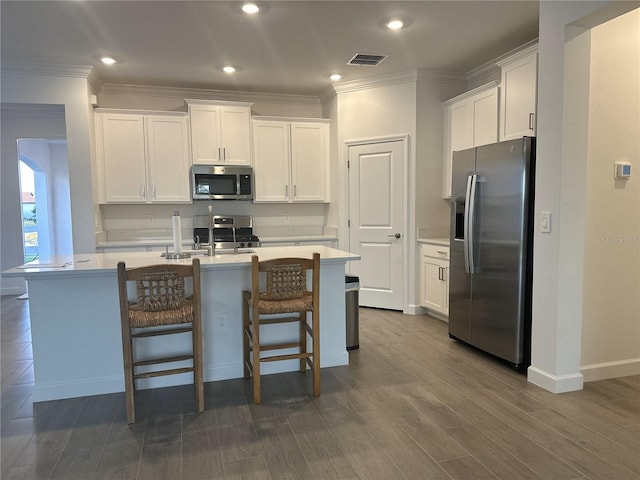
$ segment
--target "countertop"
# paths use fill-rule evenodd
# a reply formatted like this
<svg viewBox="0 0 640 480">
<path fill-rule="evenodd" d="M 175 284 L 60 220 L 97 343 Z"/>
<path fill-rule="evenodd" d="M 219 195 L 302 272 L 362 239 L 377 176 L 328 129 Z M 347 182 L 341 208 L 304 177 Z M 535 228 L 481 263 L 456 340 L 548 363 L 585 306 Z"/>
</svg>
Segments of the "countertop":
<svg viewBox="0 0 640 480">
<path fill-rule="evenodd" d="M 161 256 L 161 252 L 116 252 L 112 253 L 78 254 L 71 256 L 64 256 L 56 257 L 42 264 L 32 263 L 7 270 L 1 274 L 6 277 L 43 278 L 49 276 L 53 277 L 63 275 L 83 275 L 110 274 L 115 271 L 118 261 L 124 261 L 128 267 L 135 267 L 161 263 L 190 264 L 191 258 L 175 260 L 169 260 Z M 262 260 L 286 257 L 296 257 L 311 258 L 314 251 L 321 254 L 321 263 L 343 262 L 361 259 L 359 255 L 324 246 L 311 245 L 305 246 L 260 247 L 249 249 L 239 249 L 240 254 L 234 254 L 230 251 L 218 252 L 215 256 L 197 255 L 200 261 L 202 270 L 212 269 L 231 268 L 250 265 L 252 255 L 256 254 Z"/>
<path fill-rule="evenodd" d="M 105 248 L 148 247 L 167 246 L 171 249 L 173 245 L 173 239 L 144 238 L 132 240 L 112 240 L 97 242 L 96 248 Z M 273 242 L 290 242 L 337 241 L 337 236 L 315 235 L 299 235 L 297 236 L 260 236 L 260 242 L 268 243 Z M 189 238 L 183 237 L 182 248 L 193 248 L 193 241 Z"/>
<path fill-rule="evenodd" d="M 436 245 L 449 246 L 450 244 L 450 239 L 447 237 L 443 238 L 418 238 L 417 241 L 419 243 L 433 244 Z"/>
</svg>

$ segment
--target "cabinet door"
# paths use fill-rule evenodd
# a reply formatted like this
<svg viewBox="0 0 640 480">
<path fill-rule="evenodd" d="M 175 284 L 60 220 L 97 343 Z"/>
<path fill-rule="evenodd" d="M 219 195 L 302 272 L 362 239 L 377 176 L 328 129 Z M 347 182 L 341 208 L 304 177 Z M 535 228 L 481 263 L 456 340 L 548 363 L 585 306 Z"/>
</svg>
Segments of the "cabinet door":
<svg viewBox="0 0 640 480">
<path fill-rule="evenodd" d="M 447 315 L 447 300 L 448 292 L 446 288 L 447 284 L 445 275 L 446 275 L 447 264 L 441 260 L 431 257 L 423 256 L 423 266 L 422 270 L 423 278 L 423 306 Z"/>
<path fill-rule="evenodd" d="M 100 170 L 102 178 L 100 180 L 106 202 L 121 203 L 138 203 L 145 202 L 147 197 L 147 187 L 145 157 L 145 146 L 144 123 L 142 115 L 115 114 L 97 114 L 98 134 L 98 160 L 101 166 Z"/>
<path fill-rule="evenodd" d="M 246 107 L 226 106 L 220 107 L 220 135 L 221 159 L 223 164 L 240 165 L 251 165 L 250 108 Z"/>
<path fill-rule="evenodd" d="M 191 138 L 192 164 L 217 164 L 221 163 L 222 152 L 220 142 L 220 114 L 219 107 L 208 105 L 189 105 L 189 112 L 191 127 Z"/>
<path fill-rule="evenodd" d="M 453 152 L 473 147 L 473 124 L 474 120 L 473 111 L 473 104 L 469 99 L 465 99 L 458 102 L 454 103 L 445 107 L 445 153 L 443 169 L 443 195 L 446 199 L 451 196 L 451 186 L 452 156 Z"/>
<path fill-rule="evenodd" d="M 291 123 L 291 172 L 292 202 L 323 202 L 328 201 L 328 171 L 329 167 L 328 158 L 328 124 L 300 123 Z"/>
<path fill-rule="evenodd" d="M 190 202 L 190 192 L 189 169 L 190 165 L 189 150 L 188 122 L 186 117 L 156 116 L 146 116 L 145 121 L 145 126 L 147 133 L 147 157 L 149 173 L 149 194 L 147 198 L 154 202 Z"/>
<path fill-rule="evenodd" d="M 289 122 L 263 121 L 253 121 L 254 188 L 254 202 L 289 202 L 289 197 Z"/>
<path fill-rule="evenodd" d="M 513 62 L 502 66 L 501 89 L 500 141 L 514 139 L 524 136 L 534 136 L 536 132 L 535 126 L 536 118 L 537 84 L 537 53 L 533 53 Z"/>
<path fill-rule="evenodd" d="M 494 143 L 498 141 L 498 88 L 494 87 L 487 91 L 474 96 L 472 99 L 473 107 L 473 147 Z"/>
</svg>

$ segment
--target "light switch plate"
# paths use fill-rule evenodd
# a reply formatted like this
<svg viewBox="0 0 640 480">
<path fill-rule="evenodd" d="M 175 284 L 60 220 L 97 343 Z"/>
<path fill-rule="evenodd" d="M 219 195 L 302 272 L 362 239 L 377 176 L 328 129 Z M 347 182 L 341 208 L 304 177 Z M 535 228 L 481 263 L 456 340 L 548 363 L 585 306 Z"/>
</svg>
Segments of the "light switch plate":
<svg viewBox="0 0 640 480">
<path fill-rule="evenodd" d="M 545 233 L 550 233 L 551 231 L 551 212 L 540 212 L 540 232 Z"/>
</svg>

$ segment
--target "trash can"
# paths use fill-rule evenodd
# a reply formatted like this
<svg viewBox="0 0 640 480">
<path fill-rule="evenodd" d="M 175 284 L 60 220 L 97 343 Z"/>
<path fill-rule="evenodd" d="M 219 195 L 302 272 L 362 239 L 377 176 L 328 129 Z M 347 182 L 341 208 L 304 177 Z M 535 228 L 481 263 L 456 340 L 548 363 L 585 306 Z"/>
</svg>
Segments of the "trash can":
<svg viewBox="0 0 640 480">
<path fill-rule="evenodd" d="M 359 293 L 360 285 L 358 276 L 346 275 L 345 277 L 346 303 L 346 349 L 350 351 L 359 348 Z"/>
</svg>

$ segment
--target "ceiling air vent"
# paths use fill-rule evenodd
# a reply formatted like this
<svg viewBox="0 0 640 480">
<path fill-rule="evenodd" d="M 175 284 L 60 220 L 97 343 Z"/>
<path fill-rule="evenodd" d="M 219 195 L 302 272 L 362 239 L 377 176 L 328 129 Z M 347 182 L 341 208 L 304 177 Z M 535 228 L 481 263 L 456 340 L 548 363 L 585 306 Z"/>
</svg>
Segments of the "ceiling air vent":
<svg viewBox="0 0 640 480">
<path fill-rule="evenodd" d="M 367 54 L 357 53 L 348 61 L 347 65 L 372 66 L 376 66 L 383 61 L 386 57 L 386 55 Z"/>
</svg>

